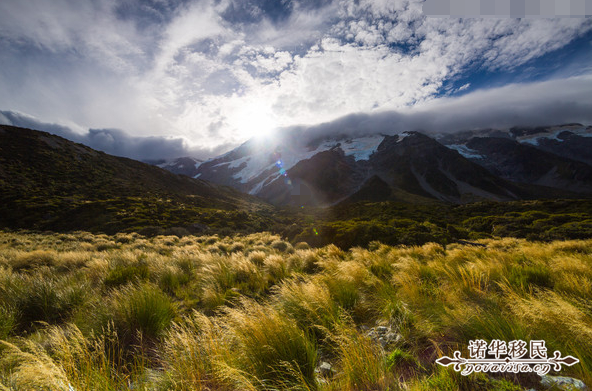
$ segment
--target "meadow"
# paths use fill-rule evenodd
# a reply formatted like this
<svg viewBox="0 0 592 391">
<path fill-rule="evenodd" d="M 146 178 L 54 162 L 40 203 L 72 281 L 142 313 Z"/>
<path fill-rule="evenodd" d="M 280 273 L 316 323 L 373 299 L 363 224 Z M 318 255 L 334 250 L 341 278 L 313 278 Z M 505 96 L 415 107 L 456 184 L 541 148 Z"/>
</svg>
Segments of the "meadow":
<svg viewBox="0 0 592 391">
<path fill-rule="evenodd" d="M 512 238 L 479 239 L 468 245 L 427 243 L 421 246 L 388 246 L 378 242 L 345 250 L 332 244 L 312 249 L 305 241 L 293 244 L 274 234 L 262 233 L 238 236 L 157 236 L 149 238 L 134 233 L 107 235 L 78 232 L 66 234 L 0 232 L 0 390 L 386 390 L 507 390 L 541 389 L 537 375 L 463 375 L 435 364 L 435 359 L 461 349 L 466 357 L 468 340 L 545 339 L 549 352 L 557 350 L 578 358 L 581 363 L 561 369 L 561 376 L 572 376 L 592 386 L 592 239 L 538 242 Z"/>
</svg>

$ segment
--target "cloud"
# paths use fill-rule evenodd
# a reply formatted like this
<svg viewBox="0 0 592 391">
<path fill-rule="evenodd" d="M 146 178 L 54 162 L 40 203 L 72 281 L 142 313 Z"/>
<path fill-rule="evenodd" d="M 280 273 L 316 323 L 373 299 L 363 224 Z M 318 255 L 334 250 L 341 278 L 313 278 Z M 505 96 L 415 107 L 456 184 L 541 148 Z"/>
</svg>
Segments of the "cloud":
<svg viewBox="0 0 592 391">
<path fill-rule="evenodd" d="M 0 111 L 0 124 L 10 125 L 44 131 L 88 146 L 92 148 L 112 155 L 126 157 L 143 161 L 153 161 L 161 159 L 169 159 L 186 156 L 190 156 L 203 159 L 224 152 L 228 147 L 227 145 L 214 149 L 201 149 L 191 148 L 184 139 L 176 137 L 144 137 L 132 136 L 121 130 L 115 129 L 89 129 L 85 131 L 75 131 L 69 127 L 59 124 L 42 122 L 34 117 L 21 113 L 9 111 Z"/>
<path fill-rule="evenodd" d="M 478 129 L 505 129 L 515 126 L 539 126 L 578 122 L 588 125 L 592 123 L 592 75 L 540 82 L 512 84 L 497 88 L 469 92 L 462 96 L 437 98 L 412 107 L 396 110 L 383 110 L 371 113 L 358 113 L 345 115 L 335 120 L 313 125 L 288 126 L 277 130 L 276 135 L 285 142 L 305 145 L 317 140 L 335 137 L 357 137 L 374 134 L 396 134 L 404 131 L 415 130 L 433 134 Z M 34 117 L 11 111 L 0 111 L 0 123 L 46 131 L 83 144 L 110 154 L 142 160 L 152 160 L 190 156 L 205 159 L 226 152 L 236 144 L 224 144 L 213 149 L 195 148 L 183 138 L 158 136 L 146 137 L 133 136 L 117 129 L 73 129 L 69 126 L 43 122 Z M 224 125 L 222 121 L 210 125 L 209 131 L 216 135 Z"/>
<path fill-rule="evenodd" d="M 461 85 L 471 84 L 470 90 L 450 90 L 465 93 L 481 85 L 470 80 L 471 73 L 513 72 L 525 63 L 542 69 L 544 64 L 531 64 L 535 59 L 563 47 L 592 29 L 591 19 L 543 19 L 539 20 L 426 18 L 422 12 L 423 0 L 297 0 L 280 2 L 265 0 L 124 0 L 23 0 L 0 2 L 0 109 L 29 113 L 47 123 L 66 123 L 80 132 L 95 129 L 124 129 L 131 139 L 149 138 L 184 140 L 185 147 L 172 143 L 170 150 L 220 151 L 275 127 L 328 122 L 351 113 L 417 110 L 435 98 L 450 80 L 462 79 Z M 575 73 L 589 65 L 583 61 L 574 65 L 568 60 L 565 68 L 575 67 Z M 109 132 L 117 141 L 125 136 Z M 147 143 L 141 150 L 150 150 Z"/>
<path fill-rule="evenodd" d="M 494 89 L 471 92 L 460 97 L 438 98 L 415 107 L 397 111 L 384 111 L 371 114 L 365 113 L 351 114 L 332 121 L 312 126 L 289 127 L 281 130 L 284 136 L 292 137 L 305 144 L 315 140 L 337 136 L 356 137 L 373 134 L 396 134 L 405 131 L 420 131 L 433 134 L 478 129 L 507 129 L 514 126 L 539 126 L 578 122 L 588 125 L 592 124 L 592 76 L 581 76 L 563 80 L 556 80 L 525 84 L 514 84 Z"/>
</svg>

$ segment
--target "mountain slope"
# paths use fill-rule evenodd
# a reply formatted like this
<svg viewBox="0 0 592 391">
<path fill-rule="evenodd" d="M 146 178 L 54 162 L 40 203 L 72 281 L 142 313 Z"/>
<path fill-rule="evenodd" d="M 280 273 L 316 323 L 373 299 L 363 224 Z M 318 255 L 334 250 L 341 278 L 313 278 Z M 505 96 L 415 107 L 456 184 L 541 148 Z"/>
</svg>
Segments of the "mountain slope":
<svg viewBox="0 0 592 391">
<path fill-rule="evenodd" d="M 483 130 L 467 131 L 437 136 L 438 141 L 461 154 L 468 159 L 482 166 L 494 174 L 508 180 L 549 187 L 584 194 L 592 194 L 592 127 L 586 127 L 581 124 L 564 124 L 566 125 L 528 128 L 524 127 L 515 127 L 505 131 L 487 129 Z"/>
<path fill-rule="evenodd" d="M 589 136 L 592 134 L 592 127 L 588 127 L 585 135 L 581 133 L 579 134 L 568 131 L 562 131 L 554 138 L 547 138 L 539 139 L 536 146 L 541 149 L 555 154 L 567 158 L 580 161 L 592 166 L 592 137 Z"/>
<path fill-rule="evenodd" d="M 257 196 L 276 205 L 292 205 L 327 206 L 341 202 L 393 200 L 416 203 L 430 202 L 434 200 L 456 203 L 464 203 L 482 200 L 504 201 L 522 199 L 549 198 L 570 198 L 590 195 L 592 187 L 590 168 L 585 163 L 572 160 L 542 149 L 538 145 L 562 140 L 561 148 L 575 148 L 569 140 L 592 140 L 589 130 L 580 124 L 568 124 L 563 126 L 532 128 L 513 128 L 507 131 L 491 129 L 459 132 L 431 137 L 418 132 L 405 132 L 393 135 L 380 134 L 348 136 L 343 133 L 320 136 L 294 131 L 265 140 L 251 139 L 239 147 L 223 155 L 195 165 L 194 176 L 221 184 L 228 185 Z M 581 156 L 589 156 L 590 152 L 582 151 Z M 186 166 L 180 159 L 179 164 Z"/>
<path fill-rule="evenodd" d="M 258 195 L 272 203 L 277 204 L 312 205 L 325 205 L 332 204 L 355 191 L 360 181 L 365 178 L 364 170 L 361 164 L 357 164 L 353 157 L 346 155 L 338 146 L 328 151 L 319 152 L 309 159 L 302 160 L 268 185 L 262 188 Z"/>
<path fill-rule="evenodd" d="M 132 217 L 139 207 L 142 216 L 154 216 L 139 222 L 147 225 L 158 224 L 160 219 L 164 226 L 171 225 L 173 221 L 182 223 L 185 217 L 190 218 L 189 209 L 208 208 L 231 210 L 268 208 L 261 201 L 232 189 L 207 182 L 173 174 L 165 170 L 130 159 L 112 156 L 48 133 L 8 126 L 0 126 L 0 225 L 10 227 L 43 228 L 68 227 L 68 219 L 92 219 L 88 224 L 74 228 L 102 227 L 101 218 L 114 227 L 123 227 L 138 223 L 138 219 L 131 218 L 126 224 L 124 216 Z M 174 220 L 165 209 L 167 204 L 179 214 Z"/>
<path fill-rule="evenodd" d="M 518 199 L 521 195 L 519 189 L 507 182 L 493 175 L 483 168 L 446 147 L 429 137 L 417 132 L 408 132 L 403 136 L 387 136 L 370 159 L 370 163 L 374 172 L 393 187 L 404 190 L 410 193 L 456 203 L 471 201 L 478 199 L 503 200 Z"/>
<path fill-rule="evenodd" d="M 472 139 L 465 145 L 470 149 L 475 151 L 483 157 L 477 160 L 491 172 L 506 179 L 532 184 L 566 189 L 586 193 L 592 193 L 592 167 L 584 163 L 570 159 L 536 148 L 529 144 L 522 144 L 514 140 L 502 138 L 481 138 L 477 137 Z"/>
<path fill-rule="evenodd" d="M 195 175 L 195 170 L 202 162 L 201 160 L 190 157 L 182 157 L 173 160 L 173 161 L 156 164 L 159 167 L 176 174 L 192 177 Z"/>
</svg>

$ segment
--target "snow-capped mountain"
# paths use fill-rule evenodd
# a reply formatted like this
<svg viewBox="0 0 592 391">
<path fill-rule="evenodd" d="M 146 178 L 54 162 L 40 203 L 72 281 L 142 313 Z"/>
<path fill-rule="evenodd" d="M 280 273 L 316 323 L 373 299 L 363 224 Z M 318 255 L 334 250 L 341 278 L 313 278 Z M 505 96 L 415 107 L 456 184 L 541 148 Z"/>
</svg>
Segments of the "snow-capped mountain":
<svg viewBox="0 0 592 391">
<path fill-rule="evenodd" d="M 202 160 L 190 157 L 181 157 L 170 161 L 166 161 L 162 163 L 156 164 L 159 167 L 167 170 L 173 173 L 178 174 L 184 175 L 192 177 L 195 176 L 195 171 L 199 166 L 202 162 Z"/>
<path fill-rule="evenodd" d="M 588 196 L 592 193 L 591 149 L 583 150 L 580 146 L 592 141 L 592 129 L 578 124 L 539 128 L 513 128 L 505 131 L 495 130 L 468 131 L 431 137 L 418 132 L 405 132 L 393 135 L 377 134 L 354 137 L 341 135 L 312 138 L 296 132 L 269 139 L 252 139 L 235 149 L 218 157 L 201 162 L 186 157 L 160 166 L 171 171 L 233 187 L 279 205 L 327 205 L 346 200 L 379 199 L 396 199 L 416 202 L 432 199 L 460 203 L 482 199 L 505 200 L 546 197 L 559 197 Z"/>
<path fill-rule="evenodd" d="M 592 193 L 592 127 L 586 127 L 580 124 L 567 124 L 559 126 L 528 128 L 513 128 L 506 132 L 488 130 L 484 131 L 465 132 L 453 135 L 442 136 L 437 139 L 446 146 L 457 151 L 466 158 L 484 167 L 494 174 L 506 179 L 514 181 L 557 188 L 586 193 Z"/>
<path fill-rule="evenodd" d="M 257 195 L 272 182 L 281 178 L 287 178 L 287 172 L 300 162 L 309 159 L 322 152 L 340 149 L 346 157 L 350 158 L 354 161 L 361 161 L 368 160 L 371 154 L 376 150 L 383 139 L 385 135 L 375 135 L 363 137 L 326 140 L 315 140 L 308 142 L 303 142 L 293 135 L 287 135 L 281 138 L 267 140 L 251 139 L 239 147 L 225 154 L 197 165 L 191 176 L 234 187 L 248 193 Z"/>
</svg>

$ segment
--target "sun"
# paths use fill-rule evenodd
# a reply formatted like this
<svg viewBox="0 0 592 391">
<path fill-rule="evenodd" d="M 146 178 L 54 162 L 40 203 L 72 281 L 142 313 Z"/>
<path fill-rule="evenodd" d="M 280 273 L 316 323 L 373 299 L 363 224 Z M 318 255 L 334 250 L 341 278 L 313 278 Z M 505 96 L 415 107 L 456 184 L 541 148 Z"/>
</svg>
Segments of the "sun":
<svg viewBox="0 0 592 391">
<path fill-rule="evenodd" d="M 237 112 L 237 128 L 240 135 L 246 139 L 255 137 L 258 138 L 265 138 L 270 136 L 277 127 L 277 122 L 274 114 L 269 106 L 263 102 L 252 102 L 245 105 Z"/>
</svg>

